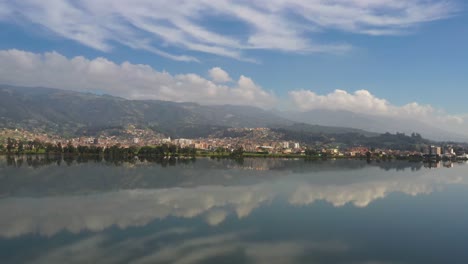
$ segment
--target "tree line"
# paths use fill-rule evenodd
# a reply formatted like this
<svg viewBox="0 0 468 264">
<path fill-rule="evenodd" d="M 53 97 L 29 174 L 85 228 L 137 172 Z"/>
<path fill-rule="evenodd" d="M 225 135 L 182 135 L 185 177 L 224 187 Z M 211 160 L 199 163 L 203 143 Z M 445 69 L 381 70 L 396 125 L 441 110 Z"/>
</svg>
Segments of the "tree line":
<svg viewBox="0 0 468 264">
<path fill-rule="evenodd" d="M 187 146 L 182 147 L 172 144 L 164 144 L 156 146 L 148 146 L 138 147 L 134 146 L 126 147 L 116 144 L 109 147 L 81 145 L 76 146 L 69 141 L 65 146 L 60 142 L 55 144 L 51 143 L 45 143 L 38 140 L 24 142 L 13 138 L 7 138 L 7 145 L 0 144 L 0 152 L 4 152 L 8 154 L 53 154 L 76 155 L 101 155 L 107 157 L 114 157 L 125 158 L 137 156 L 158 157 L 192 157 L 196 155 L 196 148 Z"/>
</svg>

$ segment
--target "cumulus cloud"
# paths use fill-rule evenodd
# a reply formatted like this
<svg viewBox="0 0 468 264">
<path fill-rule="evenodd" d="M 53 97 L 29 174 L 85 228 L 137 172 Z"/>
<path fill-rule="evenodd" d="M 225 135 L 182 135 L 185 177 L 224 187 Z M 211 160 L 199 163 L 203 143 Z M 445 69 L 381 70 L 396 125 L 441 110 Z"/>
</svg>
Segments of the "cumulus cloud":
<svg viewBox="0 0 468 264">
<path fill-rule="evenodd" d="M 293 102 L 300 110 L 305 111 L 317 109 L 338 110 L 342 110 L 369 115 L 395 117 L 421 120 L 428 119 L 454 124 L 462 124 L 465 120 L 459 116 L 445 114 L 442 110 L 436 109 L 429 105 L 422 105 L 416 102 L 409 103 L 405 105 L 401 106 L 394 105 L 385 99 L 376 97 L 367 90 L 359 90 L 352 93 L 338 89 L 326 95 L 321 95 L 309 90 L 298 90 L 290 91 L 289 95 Z"/>
<path fill-rule="evenodd" d="M 219 84 L 204 78 L 196 74 L 181 74 L 173 75 L 167 72 L 154 70 L 151 66 L 126 62 L 119 64 L 104 58 L 89 59 L 79 56 L 72 58 L 68 58 L 56 52 L 34 53 L 17 50 L 1 50 L 0 55 L 0 83 L 28 86 L 41 86 L 79 91 L 98 91 L 131 99 L 154 99 L 181 102 L 185 101 L 196 102 L 204 104 L 243 104 L 269 108 L 275 105 L 276 97 L 272 92 L 264 90 L 254 82 L 251 78 L 241 75 L 237 81 L 229 85 Z M 224 78 L 229 76 L 224 70 L 217 68 L 216 72 L 217 82 L 222 77 L 219 73 L 225 73 Z"/>
<path fill-rule="evenodd" d="M 209 79 L 193 73 L 177 74 L 171 74 L 165 71 L 159 71 L 148 65 L 134 64 L 127 61 L 119 64 L 102 57 L 91 59 L 80 56 L 68 58 L 56 52 L 34 53 L 13 49 L 11 50 L 0 50 L 0 83 L 23 86 L 39 86 L 78 91 L 105 93 L 130 99 L 150 99 L 180 102 L 194 102 L 204 104 L 222 104 L 249 105 L 269 109 L 277 107 L 279 101 L 274 92 L 264 89 L 247 76 L 241 75 L 234 81 L 226 71 L 218 67 L 214 67 L 208 71 Z M 444 125 L 444 130 L 462 133 L 468 131 L 465 121 L 467 117 L 462 115 L 451 115 L 429 105 L 425 105 L 414 102 L 402 106 L 394 105 L 385 99 L 377 97 L 366 90 L 359 90 L 352 93 L 342 90 L 336 90 L 328 94 L 321 95 L 309 90 L 294 90 L 289 92 L 289 96 L 294 105 L 301 111 L 305 111 L 317 109 L 342 110 L 368 115 L 389 117 L 400 120 L 424 122 L 428 125 L 432 125 L 435 121 Z M 415 127 L 411 131 L 421 131 L 422 129 Z"/>
<path fill-rule="evenodd" d="M 222 69 L 218 67 L 211 68 L 208 73 L 210 74 L 209 75 L 213 81 L 219 83 L 223 83 L 232 81 L 232 80 L 227 72 Z"/>
<path fill-rule="evenodd" d="M 343 90 L 336 90 L 332 93 L 325 95 L 319 95 L 309 90 L 297 90 L 289 93 L 292 98 L 299 108 L 303 110 L 321 109 L 342 110 L 346 110 L 356 112 L 368 113 L 370 111 L 373 113 L 388 113 L 390 109 L 390 105 L 385 99 L 381 99 L 374 96 L 369 92 L 365 90 L 359 90 L 351 94 Z"/>
<path fill-rule="evenodd" d="M 405 33 L 423 23 L 443 19 L 451 16 L 459 10 L 454 0 L 415 0 L 411 1 L 389 0 L 364 1 L 358 0 L 320 1 L 289 0 L 249 1 L 221 0 L 217 1 L 195 0 L 162 1 L 144 0 L 135 1 L 91 0 L 81 0 L 77 1 L 65 0 L 41 1 L 34 0 L 12 1 L 0 2 L 0 19 L 15 21 L 37 25 L 62 37 L 73 40 L 98 50 L 109 51 L 113 48 L 113 43 L 119 43 L 134 49 L 146 50 L 167 58 L 182 61 L 197 61 L 195 57 L 183 54 L 187 52 L 199 52 L 239 59 L 247 59 L 243 53 L 247 50 L 260 49 L 305 53 L 316 52 L 343 52 L 350 48 L 349 44 L 319 43 L 313 40 L 323 31 L 333 30 L 370 35 L 393 35 Z M 227 20 L 243 30 L 234 32 L 217 30 L 209 24 Z"/>
</svg>

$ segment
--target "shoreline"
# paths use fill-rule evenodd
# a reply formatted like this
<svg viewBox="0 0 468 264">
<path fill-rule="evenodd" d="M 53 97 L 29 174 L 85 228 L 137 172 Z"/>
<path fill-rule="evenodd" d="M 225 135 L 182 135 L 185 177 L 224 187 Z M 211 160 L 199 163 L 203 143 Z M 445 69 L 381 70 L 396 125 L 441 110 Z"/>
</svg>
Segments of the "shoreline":
<svg viewBox="0 0 468 264">
<path fill-rule="evenodd" d="M 408 157 L 399 156 L 371 157 L 369 158 L 361 156 L 310 156 L 298 154 L 274 154 L 252 153 L 245 153 L 240 156 L 233 156 L 227 153 L 226 154 L 212 153 L 198 153 L 194 155 L 168 155 L 164 156 L 146 155 L 130 155 L 126 156 L 118 155 L 109 155 L 90 153 L 79 153 L 75 154 L 65 153 L 0 153 L 0 156 L 45 156 L 56 157 L 60 156 L 66 158 L 92 158 L 96 157 L 100 158 L 123 159 L 121 160 L 141 158 L 152 159 L 189 159 L 200 158 L 223 159 L 233 159 L 233 160 L 246 158 L 277 159 L 300 159 L 313 161 L 316 160 L 342 159 L 353 160 L 382 161 L 389 161 L 396 160 L 414 162 L 431 162 L 450 161 L 454 162 L 461 161 L 468 161 L 468 158 L 450 158 L 452 159 L 442 158 Z"/>
</svg>

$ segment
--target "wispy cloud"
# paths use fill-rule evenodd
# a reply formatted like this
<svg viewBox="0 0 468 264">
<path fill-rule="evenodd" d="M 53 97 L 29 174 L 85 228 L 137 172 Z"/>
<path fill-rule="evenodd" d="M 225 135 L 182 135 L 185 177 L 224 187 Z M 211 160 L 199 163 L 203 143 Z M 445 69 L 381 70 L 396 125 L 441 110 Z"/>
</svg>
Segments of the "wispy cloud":
<svg viewBox="0 0 468 264">
<path fill-rule="evenodd" d="M 423 23 L 447 18 L 457 12 L 456 0 L 415 0 L 411 1 L 389 0 L 339 0 L 327 1 L 315 0 L 311 1 L 297 0 L 246 1 L 224 0 L 213 1 L 201 0 L 182 0 L 166 1 L 140 0 L 136 1 L 90 0 L 71 1 L 67 0 L 25 0 L 0 2 L 0 19 L 17 17 L 27 23 L 37 25 L 58 35 L 81 43 L 92 48 L 104 51 L 110 51 L 116 42 L 132 48 L 145 50 L 170 59 L 181 61 L 198 61 L 195 57 L 184 53 L 191 52 L 199 52 L 237 59 L 252 60 L 245 55 L 246 50 L 259 49 L 301 53 L 322 52 L 343 52 L 350 49 L 351 45 L 344 43 L 322 43 L 318 41 L 320 32 L 332 30 L 370 35 L 389 35 L 402 34 Z M 221 28 L 216 25 L 220 20 L 240 29 L 231 34 L 226 27 Z"/>
</svg>

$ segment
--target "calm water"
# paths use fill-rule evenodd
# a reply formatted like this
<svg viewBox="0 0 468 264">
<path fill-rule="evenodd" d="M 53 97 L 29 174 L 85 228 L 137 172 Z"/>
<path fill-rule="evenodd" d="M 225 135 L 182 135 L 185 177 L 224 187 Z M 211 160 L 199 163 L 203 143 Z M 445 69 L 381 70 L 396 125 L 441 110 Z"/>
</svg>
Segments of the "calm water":
<svg viewBox="0 0 468 264">
<path fill-rule="evenodd" d="M 306 162 L 302 160 L 247 159 L 243 161 L 200 159 L 193 161 L 156 163 L 150 162 L 63 161 L 40 158 L 24 159 L 0 157 L 0 263 L 468 263 L 468 166 L 464 164 L 428 164 L 403 162 L 375 162 L 339 160 Z"/>
</svg>

